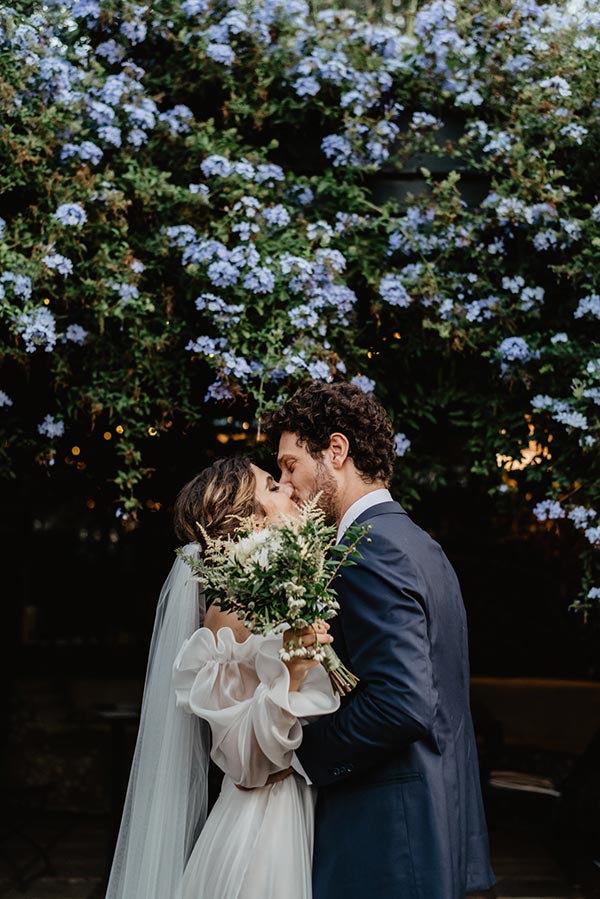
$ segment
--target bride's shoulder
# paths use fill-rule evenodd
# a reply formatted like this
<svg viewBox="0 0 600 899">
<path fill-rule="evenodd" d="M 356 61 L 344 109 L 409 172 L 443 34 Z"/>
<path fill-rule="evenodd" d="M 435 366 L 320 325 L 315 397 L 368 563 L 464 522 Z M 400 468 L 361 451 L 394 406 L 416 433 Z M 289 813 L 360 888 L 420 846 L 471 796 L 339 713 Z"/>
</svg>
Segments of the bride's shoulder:
<svg viewBox="0 0 600 899">
<path fill-rule="evenodd" d="M 230 629 L 237 643 L 244 643 L 251 637 L 251 633 L 233 612 L 224 612 L 217 606 L 213 605 L 208 610 L 205 617 L 204 626 L 212 632 L 216 639 L 221 631 L 225 629 Z"/>
</svg>

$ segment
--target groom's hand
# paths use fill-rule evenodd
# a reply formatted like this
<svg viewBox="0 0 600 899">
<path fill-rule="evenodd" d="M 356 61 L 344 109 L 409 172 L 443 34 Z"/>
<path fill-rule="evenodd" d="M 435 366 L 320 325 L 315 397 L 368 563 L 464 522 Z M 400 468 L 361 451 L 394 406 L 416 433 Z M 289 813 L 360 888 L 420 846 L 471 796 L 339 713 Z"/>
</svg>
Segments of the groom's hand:
<svg viewBox="0 0 600 899">
<path fill-rule="evenodd" d="M 292 775 L 294 769 L 292 767 L 288 767 L 288 768 L 275 772 L 268 777 L 265 785 L 270 785 L 278 782 L 282 780 L 287 778 L 291 773 Z M 258 788 L 254 787 L 246 787 L 236 784 L 237 788 L 244 791 L 249 791 Z"/>
</svg>

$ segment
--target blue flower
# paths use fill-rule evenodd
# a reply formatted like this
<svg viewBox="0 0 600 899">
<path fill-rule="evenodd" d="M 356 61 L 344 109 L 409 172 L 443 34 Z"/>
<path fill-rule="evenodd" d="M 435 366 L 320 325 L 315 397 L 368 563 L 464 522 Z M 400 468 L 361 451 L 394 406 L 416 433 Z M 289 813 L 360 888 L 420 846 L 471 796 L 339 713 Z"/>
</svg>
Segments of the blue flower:
<svg viewBox="0 0 600 899">
<path fill-rule="evenodd" d="M 96 165 L 101 161 L 103 154 L 103 150 L 91 141 L 85 141 L 80 144 L 76 144 L 68 143 L 63 146 L 60 156 L 61 160 L 65 160 L 74 156 L 78 157 L 81 161 L 89 161 L 92 165 Z"/>
<path fill-rule="evenodd" d="M 588 426 L 588 421 L 585 415 L 577 411 L 567 407 L 567 403 L 563 405 L 566 407 L 559 409 L 553 413 L 554 420 L 568 427 L 576 429 L 587 430 Z"/>
<path fill-rule="evenodd" d="M 443 126 L 443 122 L 436 117 L 428 113 L 418 111 L 413 113 L 410 125 L 410 127 L 415 129 L 426 128 L 434 128 L 438 129 Z"/>
<path fill-rule="evenodd" d="M 227 344 L 225 338 L 213 338 L 203 335 L 193 341 L 189 341 L 186 346 L 186 350 L 210 357 L 217 355 L 225 349 Z"/>
<path fill-rule="evenodd" d="M 71 260 L 55 251 L 44 256 L 42 260 L 47 267 L 64 275 L 70 275 L 73 271 L 73 264 Z"/>
<path fill-rule="evenodd" d="M 580 505 L 576 505 L 571 508 L 567 514 L 567 518 L 572 521 L 575 527 L 579 529 L 586 528 L 591 520 L 597 517 L 597 512 L 592 508 Z"/>
<path fill-rule="evenodd" d="M 186 133 L 190 127 L 190 122 L 193 118 L 193 112 L 186 105 L 178 104 L 176 106 L 159 114 L 159 120 L 167 125 L 171 134 L 174 135 Z"/>
<path fill-rule="evenodd" d="M 300 188 L 300 187 L 296 189 L 295 199 L 300 205 L 305 206 L 311 204 L 314 200 L 314 192 L 308 187 Z M 599 216 L 600 220 L 600 203 L 598 206 Z"/>
<path fill-rule="evenodd" d="M 83 345 L 88 335 L 88 331 L 79 325 L 75 324 L 71 324 L 67 328 L 64 335 L 64 341 L 68 341 L 79 345 Z"/>
<path fill-rule="evenodd" d="M 307 367 L 308 372 L 311 378 L 315 380 L 319 380 L 332 381 L 332 376 L 330 366 L 325 362 L 321 360 L 309 363 Z"/>
<path fill-rule="evenodd" d="M 87 217 L 84 207 L 79 203 L 64 203 L 58 207 L 53 216 L 57 221 L 66 226 L 81 226 L 87 221 Z"/>
<path fill-rule="evenodd" d="M 411 299 L 401 279 L 397 276 L 392 274 L 387 274 L 381 280 L 379 286 L 379 293 L 385 302 L 392 306 L 405 307 L 410 305 Z"/>
<path fill-rule="evenodd" d="M 181 5 L 181 9 L 185 16 L 190 17 L 203 14 L 209 9 L 209 0 L 185 0 Z"/>
<path fill-rule="evenodd" d="M 374 390 L 376 385 L 375 381 L 363 375 L 356 375 L 351 379 L 350 383 L 354 385 L 359 387 L 363 392 L 368 394 L 372 394 Z"/>
<path fill-rule="evenodd" d="M 122 141 L 122 137 L 120 128 L 107 125 L 108 126 L 103 126 L 98 129 L 98 134 L 101 139 L 110 144 L 117 147 L 121 147 Z"/>
<path fill-rule="evenodd" d="M 455 105 L 460 106 L 480 106 L 483 102 L 483 97 L 479 91 L 474 86 L 470 86 L 465 90 L 455 96 Z"/>
<path fill-rule="evenodd" d="M 121 23 L 119 30 L 132 44 L 138 44 L 145 40 L 147 33 L 147 27 L 145 23 L 140 21 L 126 21 Z M 139 15 L 147 10 L 147 7 L 139 6 L 134 6 L 133 11 Z"/>
<path fill-rule="evenodd" d="M 200 165 L 200 167 L 205 177 L 211 177 L 213 174 L 221 177 L 226 177 L 231 173 L 232 167 L 230 161 L 226 158 L 217 154 L 213 154 L 205 158 Z"/>
<path fill-rule="evenodd" d="M 138 128 L 134 128 L 129 132 L 127 137 L 127 141 L 135 147 L 139 149 L 148 139 L 147 133 L 142 129 Z"/>
<path fill-rule="evenodd" d="M 272 271 L 265 267 L 258 266 L 248 272 L 244 280 L 244 287 L 255 293 L 264 294 L 272 292 L 275 284 L 274 276 Z"/>
<path fill-rule="evenodd" d="M 399 432 L 394 435 L 394 447 L 396 456 L 401 457 L 405 455 L 409 451 L 411 444 L 411 442 L 403 432 Z"/>
<path fill-rule="evenodd" d="M 558 501 L 549 499 L 537 503 L 533 510 L 533 513 L 538 521 L 542 522 L 548 520 L 557 520 L 565 517 L 565 511 Z"/>
<path fill-rule="evenodd" d="M 208 277 L 215 286 L 224 287 L 231 286 L 236 283 L 239 277 L 239 269 L 224 259 L 217 259 L 210 264 L 207 270 Z"/>
<path fill-rule="evenodd" d="M 16 274 L 10 271 L 5 271 L 0 277 L 0 285 L 11 283 L 14 295 L 26 300 L 30 298 L 32 293 L 32 282 L 28 275 Z M 1 295 L 4 296 L 4 291 Z"/>
<path fill-rule="evenodd" d="M 132 300 L 139 298 L 139 291 L 136 285 L 125 282 L 121 283 L 114 282 L 107 285 L 114 289 L 119 295 L 122 301 L 123 305 L 127 305 Z"/>
<path fill-rule="evenodd" d="M 586 529 L 584 533 L 586 537 L 590 543 L 595 545 L 600 543 L 600 525 L 595 527 Z"/>
<path fill-rule="evenodd" d="M 45 305 L 28 313 L 22 313 L 16 322 L 16 330 L 22 336 L 27 353 L 32 353 L 42 346 L 46 352 L 50 352 L 54 347 L 57 341 L 55 320 L 51 312 Z"/>
<path fill-rule="evenodd" d="M 256 168 L 255 181 L 259 184 L 285 180 L 285 175 L 283 169 L 278 164 L 265 163 L 267 164 L 259 164 Z"/>
<path fill-rule="evenodd" d="M 268 226 L 272 228 L 279 227 L 286 227 L 290 222 L 290 215 L 283 205 L 279 204 L 274 205 L 263 210 L 262 215 Z"/>
<path fill-rule="evenodd" d="M 333 166 L 345 165 L 350 161 L 352 154 L 352 147 L 349 141 L 341 135 L 332 134 L 324 137 L 321 143 L 321 149 L 327 158 L 333 160 Z"/>
<path fill-rule="evenodd" d="M 233 394 L 227 385 L 218 377 L 209 387 L 205 395 L 204 400 L 207 401 L 213 400 L 218 402 L 223 401 L 228 401 L 233 398 Z"/>
<path fill-rule="evenodd" d="M 294 84 L 294 87 L 297 94 L 302 97 L 307 96 L 315 96 L 320 90 L 321 84 L 312 76 L 299 77 Z"/>
<path fill-rule="evenodd" d="M 558 240 L 557 233 L 549 229 L 547 229 L 537 233 L 533 239 L 533 244 L 536 250 L 541 251 L 545 251 L 553 248 L 557 244 Z"/>
<path fill-rule="evenodd" d="M 531 357 L 531 351 L 525 339 L 516 336 L 512 336 L 504 339 L 498 347 L 497 351 L 504 361 L 528 361 Z"/>
<path fill-rule="evenodd" d="M 587 128 L 579 124 L 571 123 L 561 128 L 559 133 L 573 140 L 577 145 L 581 145 L 583 143 L 583 139 L 587 136 L 589 132 Z"/>
<path fill-rule="evenodd" d="M 94 55 L 106 58 L 109 63 L 116 63 L 123 59 L 125 55 L 125 49 L 121 46 L 113 39 L 110 39 L 97 45 Z"/>
<path fill-rule="evenodd" d="M 224 65 L 232 65 L 235 60 L 235 52 L 229 44 L 225 43 L 219 43 L 213 42 L 206 45 L 206 55 L 214 61 Z"/>
<path fill-rule="evenodd" d="M 54 417 L 48 414 L 40 424 L 39 424 L 37 429 L 39 433 L 53 439 L 64 435 L 65 427 L 64 422 L 60 420 L 55 420 Z"/>
</svg>

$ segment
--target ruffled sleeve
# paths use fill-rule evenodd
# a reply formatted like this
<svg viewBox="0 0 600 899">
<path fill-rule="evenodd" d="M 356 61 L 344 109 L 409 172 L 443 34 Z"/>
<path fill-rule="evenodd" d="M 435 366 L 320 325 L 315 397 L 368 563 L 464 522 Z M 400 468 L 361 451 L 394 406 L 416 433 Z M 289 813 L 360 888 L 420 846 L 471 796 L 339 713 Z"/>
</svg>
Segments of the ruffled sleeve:
<svg viewBox="0 0 600 899">
<path fill-rule="evenodd" d="M 211 756 L 220 769 L 241 786 L 252 787 L 263 786 L 270 774 L 289 766 L 295 749 L 301 744 L 302 730 L 299 720 L 331 713 L 339 707 L 339 696 L 333 691 L 327 674 L 321 665 L 312 668 L 299 691 L 289 693 L 289 671 L 278 656 L 282 638 L 252 635 L 243 643 L 237 642 L 230 628 L 221 628 L 216 637 L 208 628 L 200 628 L 184 643 L 174 663 L 173 676 L 177 705 L 209 722 L 212 735 Z"/>
</svg>

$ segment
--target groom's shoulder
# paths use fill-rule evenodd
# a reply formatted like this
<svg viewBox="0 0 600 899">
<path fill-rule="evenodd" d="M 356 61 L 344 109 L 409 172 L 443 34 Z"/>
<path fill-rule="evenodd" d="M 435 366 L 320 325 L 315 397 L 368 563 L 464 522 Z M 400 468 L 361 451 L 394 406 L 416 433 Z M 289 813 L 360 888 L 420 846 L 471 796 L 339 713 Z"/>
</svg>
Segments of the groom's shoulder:
<svg viewBox="0 0 600 899">
<path fill-rule="evenodd" d="M 357 524 L 369 525 L 371 527 L 384 527 L 387 525 L 401 525 L 414 524 L 406 511 L 399 502 L 393 500 L 379 503 L 368 508 L 360 514 L 356 520 Z"/>
<path fill-rule="evenodd" d="M 357 523 L 368 526 L 371 538 L 379 536 L 385 540 L 389 540 L 394 543 L 398 540 L 404 547 L 407 541 L 411 544 L 416 543 L 438 545 L 431 535 L 417 524 L 399 502 L 391 501 L 378 504 L 369 508 L 358 517 Z"/>
</svg>

